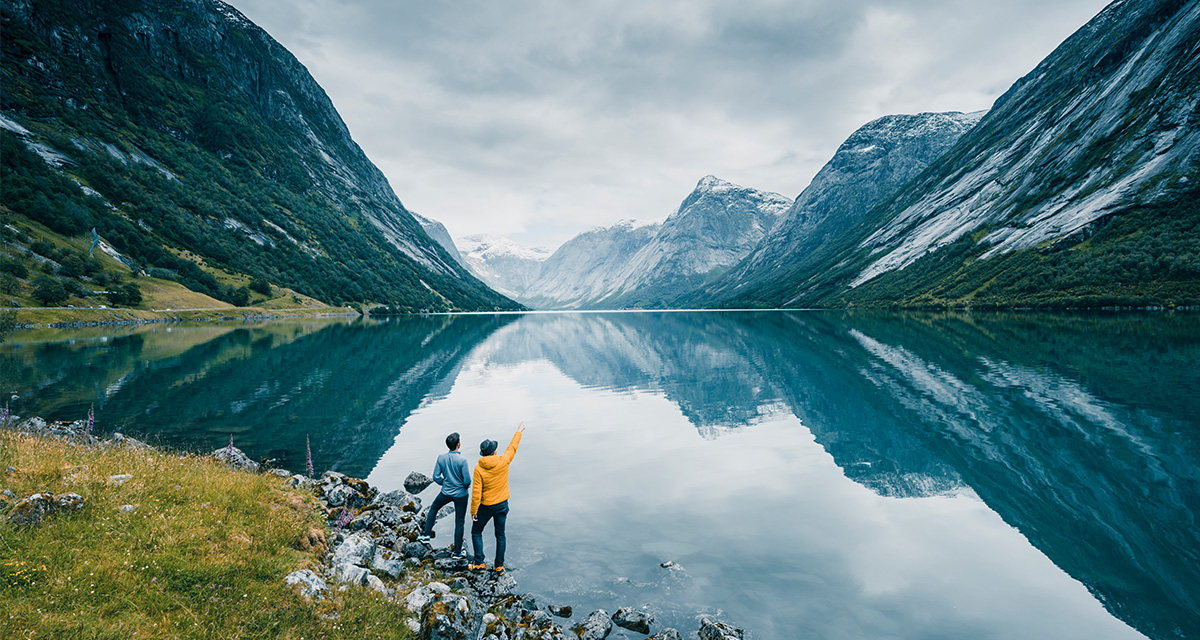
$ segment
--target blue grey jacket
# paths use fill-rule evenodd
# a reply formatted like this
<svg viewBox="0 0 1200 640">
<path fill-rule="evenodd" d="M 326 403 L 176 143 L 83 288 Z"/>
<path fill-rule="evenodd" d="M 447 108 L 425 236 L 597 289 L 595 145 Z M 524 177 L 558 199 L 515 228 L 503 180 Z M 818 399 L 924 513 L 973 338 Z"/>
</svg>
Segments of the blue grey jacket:
<svg viewBox="0 0 1200 640">
<path fill-rule="evenodd" d="M 469 490 L 472 480 L 471 474 L 467 461 L 460 451 L 450 451 L 438 457 L 432 477 L 433 481 L 441 486 L 441 493 L 453 497 L 463 497 L 469 495 Z"/>
</svg>

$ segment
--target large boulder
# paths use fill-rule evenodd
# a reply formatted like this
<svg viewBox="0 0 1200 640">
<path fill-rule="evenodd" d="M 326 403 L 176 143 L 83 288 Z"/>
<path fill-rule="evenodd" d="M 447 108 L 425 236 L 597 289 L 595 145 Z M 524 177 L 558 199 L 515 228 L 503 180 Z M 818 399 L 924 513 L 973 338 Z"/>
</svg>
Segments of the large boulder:
<svg viewBox="0 0 1200 640">
<path fill-rule="evenodd" d="M 649 640 L 683 640 L 679 631 L 673 628 L 665 628 L 650 636 Z"/>
<path fill-rule="evenodd" d="M 377 505 L 395 507 L 407 512 L 414 513 L 418 512 L 421 508 L 421 500 L 402 490 L 396 490 L 389 492 L 377 494 L 372 503 Z"/>
<path fill-rule="evenodd" d="M 612 617 L 612 622 L 621 627 L 642 634 L 650 634 L 650 625 L 653 624 L 653 617 L 643 611 L 628 607 L 624 607 L 617 610 Z"/>
<path fill-rule="evenodd" d="M 376 551 L 376 543 L 370 535 L 363 533 L 355 533 L 348 536 L 334 549 L 330 563 L 335 566 L 342 563 L 365 567 L 370 566 Z"/>
<path fill-rule="evenodd" d="M 246 456 L 244 452 L 231 444 L 227 446 L 217 449 L 212 452 L 213 457 L 224 464 L 229 468 L 241 471 L 254 472 L 258 472 L 260 464 Z"/>
<path fill-rule="evenodd" d="M 333 565 L 333 578 L 338 582 L 358 586 L 368 586 L 368 581 L 371 574 L 369 570 L 363 567 L 347 563 L 338 563 Z"/>
<path fill-rule="evenodd" d="M 301 595 L 307 598 L 321 599 L 328 590 L 327 584 L 322 577 L 310 570 L 306 569 L 296 571 L 286 576 L 285 581 L 288 585 L 299 585 L 299 590 Z"/>
<path fill-rule="evenodd" d="M 699 633 L 700 640 L 743 640 L 744 631 L 731 625 L 708 618 L 701 618 Z"/>
<path fill-rule="evenodd" d="M 438 582 L 431 582 L 414 590 L 405 597 L 404 602 L 407 609 L 412 612 L 420 612 L 428 602 L 435 600 L 439 594 L 446 594 L 450 592 L 450 587 L 444 583 Z"/>
<path fill-rule="evenodd" d="M 609 615 L 605 610 L 601 609 L 593 612 L 582 622 L 571 629 L 582 640 L 603 640 L 608 636 L 612 629 L 612 621 Z"/>
<path fill-rule="evenodd" d="M 408 475 L 404 481 L 404 489 L 411 494 L 419 494 L 433 483 L 430 477 L 418 472 L 414 471 Z"/>
<path fill-rule="evenodd" d="M 10 523 L 15 526 L 39 526 L 55 507 L 54 497 L 52 493 L 44 492 L 31 495 L 15 503 L 9 511 L 7 518 Z"/>
<path fill-rule="evenodd" d="M 481 601 L 476 598 L 450 593 L 445 593 L 428 602 L 422 607 L 420 615 L 421 628 L 420 637 L 424 640 L 473 640 L 479 637 L 486 608 Z"/>
<path fill-rule="evenodd" d="M 392 578 L 399 578 L 404 572 L 404 564 L 402 555 L 389 549 L 377 549 L 370 566 L 372 570 L 387 575 Z"/>
</svg>

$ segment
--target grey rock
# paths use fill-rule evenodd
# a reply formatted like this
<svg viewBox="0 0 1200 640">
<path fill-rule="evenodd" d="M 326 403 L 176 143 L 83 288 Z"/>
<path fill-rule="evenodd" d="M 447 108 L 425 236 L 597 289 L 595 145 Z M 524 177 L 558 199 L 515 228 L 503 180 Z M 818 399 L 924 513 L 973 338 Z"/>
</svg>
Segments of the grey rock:
<svg viewBox="0 0 1200 640">
<path fill-rule="evenodd" d="M 231 445 L 214 450 L 212 456 L 230 468 L 241 471 L 254 472 L 259 472 L 260 464 L 250 459 L 243 451 L 236 447 Z"/>
<path fill-rule="evenodd" d="M 615 612 L 612 617 L 612 622 L 623 628 L 642 634 L 650 634 L 650 627 L 654 620 L 652 616 L 643 611 L 627 607 L 622 607 Z"/>
<path fill-rule="evenodd" d="M 404 564 L 403 557 L 398 553 L 389 549 L 381 549 L 377 548 L 370 565 L 372 570 L 387 575 L 392 578 L 399 578 L 404 572 Z"/>
<path fill-rule="evenodd" d="M 412 542 L 402 545 L 400 550 L 403 555 L 410 558 L 414 558 L 421 560 L 425 558 L 430 554 L 431 550 L 430 546 L 426 544 L 417 542 Z"/>
<path fill-rule="evenodd" d="M 365 586 L 385 595 L 389 595 L 389 590 L 380 578 L 372 574 L 368 573 L 365 580 Z"/>
<path fill-rule="evenodd" d="M 267 473 L 274 476 L 282 478 L 289 478 L 293 475 L 290 471 L 283 469 L 270 469 Z"/>
<path fill-rule="evenodd" d="M 731 625 L 705 617 L 701 618 L 699 632 L 699 636 L 701 640 L 743 640 L 744 631 Z"/>
<path fill-rule="evenodd" d="M 482 624 L 482 619 L 486 609 L 482 602 L 476 598 L 450 593 L 445 593 L 426 603 L 421 610 L 421 638 L 431 640 L 459 640 L 479 637 Z"/>
<path fill-rule="evenodd" d="M 310 570 L 305 569 L 293 572 L 284 578 L 287 585 L 300 585 L 300 591 L 301 595 L 307 598 L 321 598 L 328 590 L 328 586 L 322 577 Z"/>
<path fill-rule="evenodd" d="M 118 511 L 122 513 L 132 513 L 136 511 L 137 507 L 131 504 L 125 504 L 118 508 Z"/>
<path fill-rule="evenodd" d="M 57 496 L 54 500 L 54 508 L 58 510 L 69 512 L 78 511 L 84 507 L 85 501 L 81 495 L 74 493 L 68 493 Z"/>
<path fill-rule="evenodd" d="M 11 498 L 15 497 L 15 495 L 12 491 L 8 489 L 4 489 L 3 491 L 0 491 L 0 495 L 2 495 L 5 497 Z"/>
<path fill-rule="evenodd" d="M 570 618 L 573 613 L 573 608 L 569 605 L 558 606 L 552 605 L 547 606 L 549 613 L 562 618 Z"/>
<path fill-rule="evenodd" d="M 612 629 L 612 621 L 609 615 L 604 609 L 593 611 L 583 622 L 571 628 L 581 640 L 602 640 L 608 636 Z"/>
<path fill-rule="evenodd" d="M 118 486 L 133 478 L 132 474 L 116 474 L 109 477 L 107 481 L 109 485 L 114 486 Z"/>
<path fill-rule="evenodd" d="M 396 507 L 406 512 L 415 513 L 420 510 L 420 501 L 406 491 L 396 490 L 385 493 L 379 493 L 374 499 L 372 503 L 384 506 Z"/>
<path fill-rule="evenodd" d="M 451 558 L 443 558 L 435 560 L 434 565 L 435 569 L 443 572 L 450 573 L 465 571 L 468 564 L 465 558 Z"/>
<path fill-rule="evenodd" d="M 427 603 L 434 600 L 438 595 L 450 593 L 450 587 L 444 583 L 438 582 L 432 582 L 415 589 L 405 597 L 404 602 L 407 609 L 412 612 L 418 612 L 422 610 Z"/>
<path fill-rule="evenodd" d="M 18 501 L 10 510 L 6 519 L 14 526 L 35 526 L 40 525 L 55 506 L 53 493 L 36 493 Z"/>
<path fill-rule="evenodd" d="M 367 502 L 360 493 L 348 485 L 337 485 L 325 493 L 323 497 L 326 504 L 332 508 L 352 508 L 364 506 Z"/>
<path fill-rule="evenodd" d="M 119 432 L 114 432 L 105 442 L 106 445 L 123 447 L 138 450 L 147 450 L 153 447 L 137 439 L 125 435 Z"/>
<path fill-rule="evenodd" d="M 44 419 L 35 416 L 27 419 L 18 424 L 17 428 L 22 431 L 37 433 L 42 431 L 46 428 L 47 424 Z"/>
<path fill-rule="evenodd" d="M 345 562 L 333 564 L 333 576 L 335 581 L 346 584 L 360 586 L 366 586 L 368 578 L 371 575 L 369 570 L 363 567 Z"/>
<path fill-rule="evenodd" d="M 347 563 L 364 567 L 370 566 L 376 552 L 376 543 L 372 537 L 364 533 L 355 533 L 346 537 L 333 551 L 331 562 L 333 564 Z"/>
<path fill-rule="evenodd" d="M 472 589 L 481 597 L 491 600 L 502 597 L 517 594 L 519 587 L 517 581 L 508 572 L 497 576 L 493 572 L 489 571 L 484 573 L 468 573 L 467 577 L 471 584 Z"/>
<path fill-rule="evenodd" d="M 305 476 L 300 474 L 294 474 L 286 481 L 286 485 L 293 488 L 306 487 L 311 484 L 311 480 Z"/>
<path fill-rule="evenodd" d="M 418 472 L 414 471 L 408 475 L 404 481 L 404 489 L 411 494 L 418 494 L 425 490 L 433 482 L 430 477 Z"/>
<path fill-rule="evenodd" d="M 653 640 L 683 640 L 679 631 L 673 628 L 664 628 L 649 637 Z"/>
</svg>

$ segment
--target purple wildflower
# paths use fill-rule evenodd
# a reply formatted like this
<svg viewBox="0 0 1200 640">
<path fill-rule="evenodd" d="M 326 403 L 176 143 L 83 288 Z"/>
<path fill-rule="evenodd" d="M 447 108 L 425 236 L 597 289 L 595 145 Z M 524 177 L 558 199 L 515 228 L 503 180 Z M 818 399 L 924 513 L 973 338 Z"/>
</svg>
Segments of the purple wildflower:
<svg viewBox="0 0 1200 640">
<path fill-rule="evenodd" d="M 308 477 L 311 478 L 314 476 L 314 468 L 312 459 L 311 448 L 308 435 L 306 433 L 306 468 Z"/>
<path fill-rule="evenodd" d="M 2 412 L 0 412 L 0 421 L 3 425 L 7 426 L 10 419 L 10 415 L 9 404 L 6 402 Z"/>
<path fill-rule="evenodd" d="M 233 441 L 233 437 L 231 433 L 229 443 L 226 449 L 226 453 L 227 457 L 232 458 L 234 449 Z"/>
<path fill-rule="evenodd" d="M 339 531 L 344 530 L 345 527 L 350 523 L 352 519 L 350 511 L 347 509 L 343 509 L 340 514 L 336 521 L 336 525 Z"/>
<path fill-rule="evenodd" d="M 90 405 L 85 429 L 85 435 L 91 435 L 93 428 L 95 419 L 94 416 L 94 404 Z"/>
</svg>

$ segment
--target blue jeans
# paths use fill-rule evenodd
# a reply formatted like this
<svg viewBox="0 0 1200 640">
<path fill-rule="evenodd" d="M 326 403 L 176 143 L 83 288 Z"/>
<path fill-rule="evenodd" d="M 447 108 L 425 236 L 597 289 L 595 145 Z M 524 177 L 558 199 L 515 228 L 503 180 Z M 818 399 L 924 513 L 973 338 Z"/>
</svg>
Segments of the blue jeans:
<svg viewBox="0 0 1200 640">
<path fill-rule="evenodd" d="M 504 567 L 504 556 L 506 547 L 505 530 L 506 520 L 509 510 L 507 500 L 494 505 L 480 505 L 477 512 L 477 519 L 472 523 L 471 533 L 474 552 L 474 564 L 484 564 L 483 539 L 482 533 L 488 521 L 494 519 L 494 527 L 497 547 L 495 559 L 495 567 Z"/>
<path fill-rule="evenodd" d="M 453 553 L 458 554 L 463 551 L 465 514 L 466 514 L 468 496 L 457 497 L 439 493 L 431 505 L 428 515 L 423 527 L 423 536 L 430 536 L 436 519 L 437 512 L 446 504 L 453 502 L 455 511 L 455 529 L 453 549 Z"/>
</svg>

